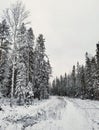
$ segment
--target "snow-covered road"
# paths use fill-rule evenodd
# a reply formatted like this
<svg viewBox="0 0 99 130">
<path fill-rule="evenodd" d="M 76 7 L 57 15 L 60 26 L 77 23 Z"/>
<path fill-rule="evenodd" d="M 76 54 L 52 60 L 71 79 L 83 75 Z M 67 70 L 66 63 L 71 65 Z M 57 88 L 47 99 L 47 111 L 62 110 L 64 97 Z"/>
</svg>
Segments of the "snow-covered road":
<svg viewBox="0 0 99 130">
<path fill-rule="evenodd" d="M 4 110 L 3 112 L 0 112 L 0 130 L 99 130 L 99 103 L 98 101 L 94 101 L 77 99 L 72 99 L 64 97 L 52 97 L 48 100 L 42 101 L 38 103 L 34 103 L 34 105 L 30 106 L 26 107 L 28 106 L 14 106 L 12 110 L 9 106 L 4 105 L 2 106 Z"/>
<path fill-rule="evenodd" d="M 87 118 L 86 113 L 86 112 L 81 109 L 77 106 L 71 101 L 68 99 L 64 98 L 60 98 L 59 100 L 61 99 L 61 102 L 64 102 L 65 100 L 66 106 L 63 108 L 61 108 L 60 113 L 60 118 L 54 119 L 56 120 L 50 119 L 52 120 L 47 119 L 46 121 L 43 121 L 38 124 L 37 124 L 31 128 L 33 129 L 31 130 L 95 130 L 91 128 L 90 124 L 90 120 Z M 27 130 L 30 130 L 30 128 L 28 129 L 27 127 Z"/>
<path fill-rule="evenodd" d="M 73 102 L 72 102 L 68 100 L 66 100 L 67 104 L 67 106 L 64 114 L 62 120 L 63 123 L 64 121 L 63 127 L 64 125 L 64 130 L 90 130 L 90 128 L 87 117 L 86 118 L 85 112 L 78 108 L 79 107 L 74 106 Z"/>
</svg>

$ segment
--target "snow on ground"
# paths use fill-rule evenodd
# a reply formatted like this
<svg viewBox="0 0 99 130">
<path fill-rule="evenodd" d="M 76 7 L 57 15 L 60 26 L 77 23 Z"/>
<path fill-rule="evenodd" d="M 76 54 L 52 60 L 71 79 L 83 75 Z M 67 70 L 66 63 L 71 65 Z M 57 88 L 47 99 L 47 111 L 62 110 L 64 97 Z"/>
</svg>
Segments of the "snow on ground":
<svg viewBox="0 0 99 130">
<path fill-rule="evenodd" d="M 77 99 L 72 99 L 64 97 L 51 97 L 50 99 L 41 101 L 34 102 L 34 104 L 30 106 L 18 106 L 14 105 L 12 109 L 9 105 L 9 103 L 3 102 L 4 103 L 0 106 L 3 108 L 3 111 L 0 111 L 0 130 L 99 130 L 99 103 L 98 101 L 94 101 Z"/>
<path fill-rule="evenodd" d="M 75 106 L 76 107 L 83 111 L 86 115 L 85 116 L 88 121 L 88 122 L 90 126 L 91 130 L 99 130 L 99 101 L 84 100 L 78 99 L 70 99 L 70 100 Z"/>
</svg>

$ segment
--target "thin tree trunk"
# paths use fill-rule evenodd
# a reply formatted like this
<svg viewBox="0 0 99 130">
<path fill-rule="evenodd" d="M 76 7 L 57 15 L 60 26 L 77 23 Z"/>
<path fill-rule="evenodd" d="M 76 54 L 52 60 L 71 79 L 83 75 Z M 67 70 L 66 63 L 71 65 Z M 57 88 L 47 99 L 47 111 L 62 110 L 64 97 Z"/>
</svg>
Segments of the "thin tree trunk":
<svg viewBox="0 0 99 130">
<path fill-rule="evenodd" d="M 12 108 L 13 102 L 14 93 L 14 89 L 15 77 L 15 69 L 16 65 L 15 67 L 16 63 L 16 51 L 17 49 L 15 40 L 16 36 L 16 27 L 15 29 L 14 38 L 14 42 L 13 53 L 13 57 L 12 62 L 13 66 L 12 71 L 12 79 L 11 92 L 11 98 L 10 105 Z"/>
<path fill-rule="evenodd" d="M 15 73 L 15 56 L 14 58 L 12 71 L 12 79 L 11 92 L 11 98 L 10 105 L 12 108 L 13 103 L 14 91 L 14 85 Z"/>
<path fill-rule="evenodd" d="M 11 93 L 11 98 L 10 105 L 12 108 L 13 100 L 13 94 L 14 86 L 13 88 L 14 84 L 14 66 L 13 64 L 13 69 L 12 76 L 12 80 Z"/>
</svg>

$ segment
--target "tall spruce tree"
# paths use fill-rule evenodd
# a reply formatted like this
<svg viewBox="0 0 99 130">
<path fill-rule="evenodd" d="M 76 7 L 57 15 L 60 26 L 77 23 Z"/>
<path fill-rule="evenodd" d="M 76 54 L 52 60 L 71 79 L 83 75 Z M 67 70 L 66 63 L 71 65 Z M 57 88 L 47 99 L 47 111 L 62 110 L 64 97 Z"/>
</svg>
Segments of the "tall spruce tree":
<svg viewBox="0 0 99 130">
<path fill-rule="evenodd" d="M 17 54 L 17 58 L 16 73 L 16 83 L 15 90 L 15 94 L 18 98 L 19 100 L 19 102 L 20 104 L 23 99 L 24 101 L 25 95 L 26 86 L 28 85 L 26 75 L 27 69 L 26 65 L 28 60 L 27 47 L 27 43 L 26 39 L 27 41 L 26 34 L 26 27 L 24 25 L 23 23 L 19 30 L 17 41 L 18 45 Z"/>
<path fill-rule="evenodd" d="M 94 61 L 94 71 L 96 71 L 94 72 L 93 77 L 94 78 L 94 84 L 93 84 L 93 88 L 94 88 L 94 98 L 99 100 L 99 43 L 97 44 L 97 49 L 96 49 L 96 64 L 97 64 L 97 66 L 95 65 L 95 61 Z M 96 66 L 96 67 L 95 67 Z M 96 69 L 95 68 L 96 68 Z"/>
<path fill-rule="evenodd" d="M 76 73 L 76 87 L 77 91 L 76 89 L 76 95 L 77 97 L 81 95 L 81 65 L 80 67 L 79 62 L 77 62 Z"/>
<path fill-rule="evenodd" d="M 9 27 L 8 26 L 6 22 L 6 20 L 3 20 L 1 24 L 0 22 L 0 55 L 1 53 L 0 58 L 0 89 L 4 96 L 8 96 L 10 93 L 11 87 L 10 89 L 11 77 L 11 62 L 9 56 L 10 42 L 9 40 L 8 42 L 8 39 L 10 35 Z"/>
<path fill-rule="evenodd" d="M 28 59 L 27 64 L 27 69 L 28 67 L 27 72 L 27 82 L 32 82 L 30 83 L 34 84 L 34 63 L 35 65 L 34 60 L 34 42 L 35 36 L 34 36 L 32 28 L 29 28 L 27 31 L 27 46 L 28 44 L 27 49 L 28 58 L 27 61 Z"/>
<path fill-rule="evenodd" d="M 92 94 L 91 96 L 91 90 L 93 86 L 92 79 L 92 75 L 91 71 L 92 73 L 91 68 L 91 61 L 88 55 L 88 53 L 86 53 L 86 61 L 85 70 L 85 74 L 86 78 L 85 76 L 86 80 L 86 98 L 91 98 Z"/>
<path fill-rule="evenodd" d="M 83 65 L 82 64 L 80 75 L 81 88 L 79 93 L 80 93 L 81 98 L 85 98 L 86 94 L 86 87 L 85 74 L 85 69 Z"/>
<path fill-rule="evenodd" d="M 35 88 L 34 86 L 35 90 L 34 89 L 35 93 L 35 97 L 38 97 L 40 99 L 47 98 L 48 96 L 48 92 L 49 78 L 51 73 L 51 69 L 47 55 L 45 53 L 45 44 L 44 46 L 45 39 L 44 39 L 42 34 L 40 34 L 37 39 L 37 42 L 35 50 L 35 70 L 34 68 L 35 72 Z"/>
<path fill-rule="evenodd" d="M 76 73 L 75 66 L 74 64 L 72 71 L 71 77 L 72 83 L 72 96 L 76 96 Z"/>
<path fill-rule="evenodd" d="M 26 88 L 27 90 L 26 85 L 26 67 L 24 63 L 23 62 L 19 62 L 17 68 L 17 73 L 16 82 L 15 95 L 17 97 L 19 105 L 25 102 L 26 96 L 25 98 L 26 92 Z"/>
</svg>

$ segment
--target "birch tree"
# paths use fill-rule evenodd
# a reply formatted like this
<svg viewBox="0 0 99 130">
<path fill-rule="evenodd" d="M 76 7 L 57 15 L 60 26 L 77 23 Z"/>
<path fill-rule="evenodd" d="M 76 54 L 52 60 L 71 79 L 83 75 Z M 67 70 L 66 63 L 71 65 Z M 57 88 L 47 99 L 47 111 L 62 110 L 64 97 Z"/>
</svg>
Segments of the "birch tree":
<svg viewBox="0 0 99 130">
<path fill-rule="evenodd" d="M 13 67 L 12 70 L 12 78 L 11 93 L 11 105 L 10 103 L 11 107 L 13 103 L 14 89 L 14 81 L 15 77 L 14 79 L 15 73 L 16 64 L 17 60 L 16 62 L 17 56 L 17 52 L 16 54 L 17 50 L 17 37 L 18 31 L 23 22 L 26 24 L 28 23 L 26 22 L 29 15 L 29 13 L 30 12 L 26 11 L 25 7 L 22 2 L 17 1 L 16 3 L 11 5 L 11 7 L 6 9 L 5 11 L 4 9 L 4 17 L 6 20 L 8 25 L 9 25 L 11 33 L 11 37 L 10 37 L 13 44 L 12 60 Z"/>
</svg>

